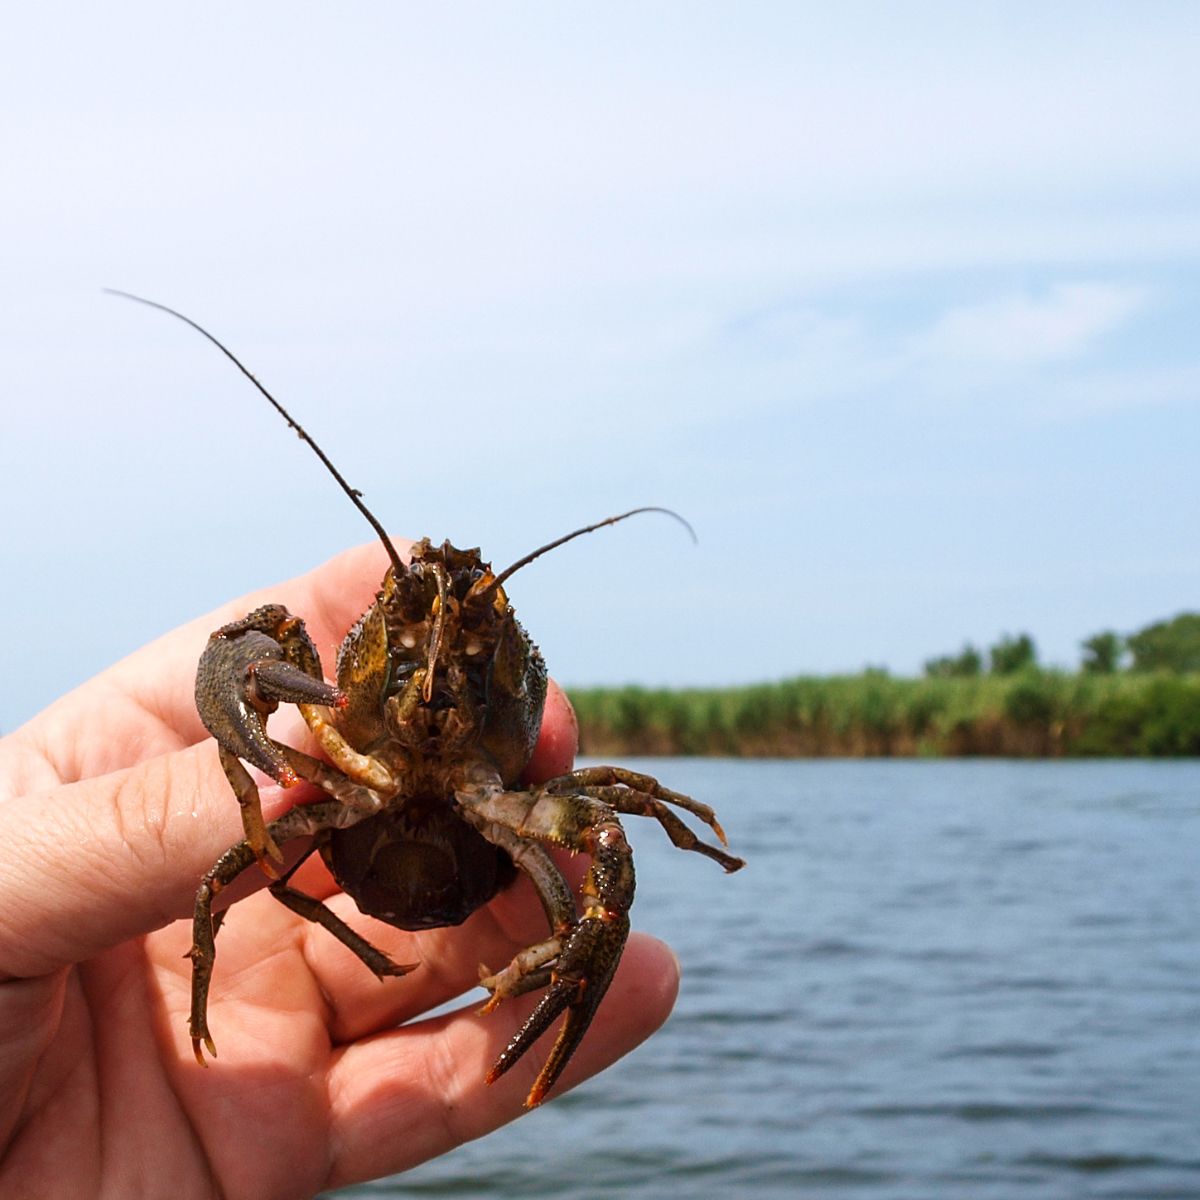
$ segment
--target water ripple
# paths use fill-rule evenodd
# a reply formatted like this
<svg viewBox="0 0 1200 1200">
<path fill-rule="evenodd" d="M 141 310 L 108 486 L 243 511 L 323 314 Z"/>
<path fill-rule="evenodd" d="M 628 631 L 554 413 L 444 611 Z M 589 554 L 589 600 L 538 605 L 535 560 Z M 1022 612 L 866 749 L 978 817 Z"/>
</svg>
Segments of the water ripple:
<svg viewBox="0 0 1200 1200">
<path fill-rule="evenodd" d="M 941 1057 L 945 1059 L 968 1058 L 1039 1058 L 1052 1057 L 1062 1053 L 1063 1047 L 1046 1043 L 1011 1041 L 977 1045 L 955 1047 L 945 1051 Z"/>
<path fill-rule="evenodd" d="M 969 1122 L 1070 1120 L 1088 1117 L 1122 1115 L 1125 1110 L 1113 1107 L 1082 1103 L 1031 1103 L 964 1102 L 960 1103 L 929 1103 L 866 1105 L 849 1110 L 856 1115 L 873 1118 L 893 1119 L 914 1117 L 923 1118 L 948 1118 Z"/>
<path fill-rule="evenodd" d="M 1025 1165 L 1064 1169 L 1086 1174 L 1099 1174 L 1129 1170 L 1163 1168 L 1200 1172 L 1200 1159 L 1181 1159 L 1149 1154 L 1127 1154 L 1113 1152 L 1076 1155 L 1061 1155 L 1046 1153 L 1031 1153 L 1017 1160 L 1021 1164 Z"/>
<path fill-rule="evenodd" d="M 640 887 L 635 922 L 673 944 L 685 967 L 678 1012 L 662 1031 L 609 1071 L 504 1129 L 388 1183 L 347 1190 L 341 1196 L 654 1200 L 677 1196 L 735 1196 L 742 1200 L 844 1197 L 848 1200 L 1112 1200 L 1200 1196 L 1197 1134 L 1200 1093 L 1200 923 L 1196 919 L 1196 845 L 1200 843 L 1200 762 L 1147 763 L 873 762 L 670 761 L 642 767 L 718 808 L 735 850 L 752 859 L 750 869 L 726 880 L 652 830 L 636 844 Z"/>
</svg>

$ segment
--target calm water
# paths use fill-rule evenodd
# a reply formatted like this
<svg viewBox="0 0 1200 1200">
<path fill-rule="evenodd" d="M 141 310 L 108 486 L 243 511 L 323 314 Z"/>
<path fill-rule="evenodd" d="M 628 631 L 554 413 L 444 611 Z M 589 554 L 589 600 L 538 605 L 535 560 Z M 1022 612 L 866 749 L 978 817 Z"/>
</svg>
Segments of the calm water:
<svg viewBox="0 0 1200 1200">
<path fill-rule="evenodd" d="M 710 862 L 674 851 L 653 825 L 631 821 L 640 869 L 635 923 L 670 940 L 685 964 L 681 1002 L 665 1029 L 610 1072 L 489 1137 L 390 1182 L 339 1192 L 338 1196 L 771 1197 L 1200 1197 L 1200 763 L 802 762 L 647 760 L 638 766 L 715 804 L 747 869 L 727 878 Z M 698 884 L 711 891 L 706 924 L 688 904 Z"/>
</svg>

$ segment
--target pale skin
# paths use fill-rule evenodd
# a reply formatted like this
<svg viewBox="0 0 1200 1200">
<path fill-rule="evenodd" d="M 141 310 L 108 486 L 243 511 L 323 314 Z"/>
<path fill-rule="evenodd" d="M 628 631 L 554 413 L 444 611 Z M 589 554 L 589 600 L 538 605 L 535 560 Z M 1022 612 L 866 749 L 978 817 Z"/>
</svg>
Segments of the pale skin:
<svg viewBox="0 0 1200 1200">
<path fill-rule="evenodd" d="M 342 945 L 262 892 L 239 902 L 221 929 L 209 1016 L 221 1057 L 205 1070 L 196 1064 L 188 1037 L 190 919 L 197 882 L 216 857 L 242 836 L 239 809 L 192 703 L 195 664 L 210 631 L 270 599 L 304 618 L 329 674 L 342 634 L 370 602 L 388 562 L 376 544 L 347 552 L 308 575 L 237 601 L 153 643 L 60 700 L 0 745 L 0 1196 L 298 1198 L 407 1169 L 516 1118 L 544 1054 L 540 1045 L 491 1088 L 483 1076 L 534 1004 L 536 995 L 507 1001 L 485 1017 L 476 983 L 480 963 L 496 968 L 546 933 L 544 914 L 523 880 L 457 928 L 408 934 L 361 916 L 319 863 L 310 858 L 292 882 L 328 905 L 397 962 L 421 964 L 411 975 L 380 981 Z M 599 1013 L 554 1095 L 604 1068 L 649 1036 L 667 1017 L 677 992 L 678 966 L 668 947 L 634 933 Z M 548 779 L 569 769 L 577 740 L 566 698 L 553 686 L 529 779 Z M 262 788 L 268 820 L 316 792 Z M 304 726 L 283 710 L 271 722 L 272 735 L 303 747 Z M 420 1022 L 421 1013 L 459 995 L 467 1006 L 447 1016 Z M 253 870 L 221 897 L 236 899 L 268 882 Z M 577 883 L 583 862 L 563 865 Z"/>
</svg>

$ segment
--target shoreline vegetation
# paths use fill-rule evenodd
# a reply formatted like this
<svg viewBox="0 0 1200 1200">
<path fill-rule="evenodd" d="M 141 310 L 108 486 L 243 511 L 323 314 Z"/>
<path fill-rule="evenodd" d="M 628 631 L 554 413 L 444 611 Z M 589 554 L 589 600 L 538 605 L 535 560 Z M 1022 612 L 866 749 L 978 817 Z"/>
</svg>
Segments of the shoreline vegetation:
<svg viewBox="0 0 1200 1200">
<path fill-rule="evenodd" d="M 1043 668 L 1037 663 L 1036 648 L 1030 635 L 1005 636 L 985 654 L 968 644 L 957 654 L 928 660 L 923 678 L 894 677 L 879 668 L 842 676 L 800 676 L 760 685 L 707 689 L 647 689 L 639 686 L 567 689 L 580 723 L 581 752 L 593 756 L 664 755 L 771 757 L 1176 757 L 1200 755 L 1200 613 L 1184 613 L 1125 636 L 1106 630 L 1083 641 L 1079 672 Z"/>
<path fill-rule="evenodd" d="M 1032 667 L 1010 675 L 969 678 L 899 678 L 874 670 L 854 676 L 798 677 L 774 683 L 722 689 L 648 689 L 637 686 L 567 690 L 580 722 L 581 753 L 604 757 L 623 755 L 786 757 L 1163 757 L 1200 755 L 1200 674 L 1100 675 L 1075 674 Z"/>
</svg>

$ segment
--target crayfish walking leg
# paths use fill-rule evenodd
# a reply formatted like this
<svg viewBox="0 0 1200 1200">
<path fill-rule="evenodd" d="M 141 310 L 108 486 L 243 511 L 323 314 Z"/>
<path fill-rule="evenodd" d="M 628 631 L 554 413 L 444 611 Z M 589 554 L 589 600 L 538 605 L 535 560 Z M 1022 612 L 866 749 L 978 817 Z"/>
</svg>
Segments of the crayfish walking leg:
<svg viewBox="0 0 1200 1200">
<path fill-rule="evenodd" d="M 507 968 L 480 981 L 492 992 L 489 1009 L 504 998 L 546 986 L 541 1001 L 489 1071 L 489 1083 L 500 1077 L 516 1063 L 561 1014 L 566 1014 L 555 1043 L 525 1102 L 529 1108 L 541 1103 L 581 1041 L 611 981 L 629 933 L 629 911 L 636 887 L 631 851 L 620 822 L 621 813 L 655 818 L 676 846 L 711 857 L 729 872 L 742 868 L 744 861 L 700 840 L 667 806 L 672 805 L 697 816 L 725 840 L 711 807 L 665 788 L 652 777 L 610 766 L 577 770 L 529 791 L 513 792 L 480 778 L 455 792 L 461 813 L 490 841 L 503 847 L 534 882 L 551 923 L 552 937 L 520 953 Z M 559 890 L 566 887 L 542 845 L 587 852 L 592 861 L 581 889 L 582 916 L 566 909 Z"/>
<path fill-rule="evenodd" d="M 494 978 L 493 997 L 529 990 L 545 981 L 548 989 L 528 1019 L 500 1056 L 486 1077 L 491 1083 L 508 1071 L 563 1012 L 567 1013 L 558 1037 L 526 1100 L 527 1108 L 540 1104 L 561 1073 L 583 1037 L 611 981 L 629 933 L 628 911 L 634 895 L 635 879 L 631 853 L 615 809 L 603 802 L 586 796 L 552 796 L 539 791 L 528 793 L 503 792 L 485 797 L 458 796 L 465 817 L 490 839 L 502 845 L 515 833 L 519 838 L 586 851 L 593 860 L 581 890 L 583 913 L 574 924 L 554 931 L 556 937 L 531 950 L 533 957 L 526 968 L 519 957 L 507 971 Z M 555 957 L 548 974 L 543 961 Z M 504 977 L 511 981 L 503 988 L 497 986 Z"/>
<path fill-rule="evenodd" d="M 205 1065 L 202 1046 L 215 1058 L 217 1050 L 207 1024 L 207 1001 L 216 952 L 215 939 L 225 912 L 212 913 L 213 898 L 257 860 L 256 849 L 245 839 L 227 850 L 204 876 L 196 896 L 193 924 L 193 944 L 188 954 L 193 964 L 189 1030 L 194 1054 L 199 1065 Z M 290 876 L 308 856 L 307 852 L 287 873 L 268 888 L 273 896 L 295 913 L 322 926 L 358 956 L 377 977 L 405 975 L 414 968 L 412 964 L 398 964 L 368 942 L 319 901 L 289 886 Z M 329 828 L 348 825 L 363 816 L 335 799 L 295 808 L 266 827 L 270 836 L 281 844 L 300 836 L 311 836 Z"/>
</svg>

